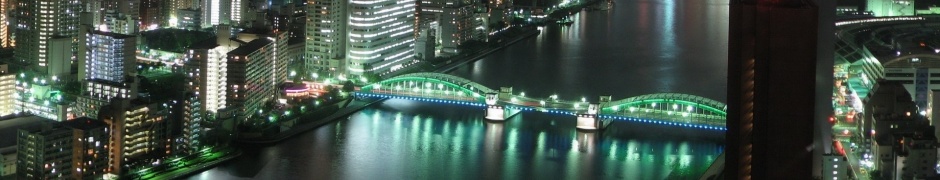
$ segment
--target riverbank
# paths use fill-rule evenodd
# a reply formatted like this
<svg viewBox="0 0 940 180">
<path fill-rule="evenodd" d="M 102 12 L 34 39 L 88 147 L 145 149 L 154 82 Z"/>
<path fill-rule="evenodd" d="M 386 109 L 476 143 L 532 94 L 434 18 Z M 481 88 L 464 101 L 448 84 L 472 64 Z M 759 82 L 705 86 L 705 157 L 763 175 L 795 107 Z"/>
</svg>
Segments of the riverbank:
<svg viewBox="0 0 940 180">
<path fill-rule="evenodd" d="M 199 157 L 202 158 L 214 158 L 213 160 L 205 162 L 201 162 L 196 164 L 189 164 L 184 167 L 172 170 L 168 172 L 156 174 L 150 174 L 146 176 L 138 177 L 130 177 L 129 179 L 177 179 L 191 175 L 214 167 L 219 164 L 227 161 L 233 159 L 242 155 L 242 151 L 238 149 L 233 148 L 228 150 L 222 150 L 214 153 L 210 152 L 207 157 Z M 184 162 L 192 161 L 195 159 L 179 159 L 175 161 Z M 221 154 L 213 154 L 215 153 L 223 153 Z"/>
<path fill-rule="evenodd" d="M 421 72 L 428 72 L 428 71 L 440 73 L 446 73 L 466 64 L 479 60 L 483 57 L 498 51 L 529 37 L 540 34 L 540 32 L 535 26 L 526 26 L 524 27 L 518 27 L 522 32 L 517 35 L 510 38 L 499 40 L 500 42 L 481 48 L 474 49 L 469 52 L 465 52 L 454 56 L 449 57 L 445 60 L 437 61 L 437 63 L 430 61 L 423 61 L 418 64 L 410 66 L 405 69 L 382 76 L 383 79 L 405 74 Z"/>
<path fill-rule="evenodd" d="M 300 133 L 308 131 L 332 122 L 362 109 L 382 101 L 386 99 L 379 99 L 363 101 L 352 99 L 350 103 L 336 112 L 322 119 L 296 125 L 289 130 L 280 132 L 273 136 L 265 136 L 254 138 L 245 138 L 237 139 L 236 141 L 241 143 L 256 144 L 264 144 L 275 143 L 291 137 Z"/>
<path fill-rule="evenodd" d="M 272 136 L 264 136 L 252 138 L 239 138 L 235 141 L 242 143 L 255 144 L 264 144 L 275 143 L 291 137 L 300 133 L 308 131 L 332 122 L 362 109 L 386 99 L 377 99 L 375 100 L 362 101 L 354 100 L 348 105 L 343 107 L 339 110 L 331 115 L 315 121 L 303 123 L 299 123 L 295 125 L 289 130 L 284 131 Z M 477 51 L 463 54 L 458 57 L 453 57 L 445 65 L 436 66 L 433 72 L 442 73 L 448 72 L 462 66 L 476 61 L 485 56 L 503 49 L 515 43 L 532 36 L 540 34 L 540 31 L 533 27 L 523 27 L 523 34 L 504 41 L 493 47 L 487 48 L 483 48 Z"/>
<path fill-rule="evenodd" d="M 452 58 L 450 63 L 445 64 L 438 66 L 434 72 L 440 73 L 444 73 L 452 71 L 457 68 L 472 62 L 479 60 L 483 57 L 503 49 L 520 41 L 529 37 L 540 34 L 541 31 L 534 27 L 525 27 L 523 34 L 501 43 L 495 47 L 482 49 L 476 52 L 467 53 L 461 57 Z"/>
</svg>

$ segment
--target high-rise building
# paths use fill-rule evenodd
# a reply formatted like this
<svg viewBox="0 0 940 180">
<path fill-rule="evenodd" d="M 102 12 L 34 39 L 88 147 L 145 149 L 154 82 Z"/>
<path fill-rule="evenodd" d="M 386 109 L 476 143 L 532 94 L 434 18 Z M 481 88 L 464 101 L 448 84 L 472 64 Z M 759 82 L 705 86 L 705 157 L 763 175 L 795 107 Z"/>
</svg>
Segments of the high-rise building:
<svg viewBox="0 0 940 180">
<path fill-rule="evenodd" d="M 72 172 L 73 135 L 71 131 L 54 122 L 43 122 L 41 129 L 33 128 L 19 129 L 17 135 L 17 177 L 28 179 L 65 179 L 73 177 Z"/>
<path fill-rule="evenodd" d="M 135 50 L 136 38 L 133 36 L 110 32 L 94 31 L 88 35 L 87 41 L 88 45 L 89 43 L 85 66 L 86 72 L 85 78 L 89 80 L 94 79 L 120 83 L 126 81 L 128 76 L 132 76 L 136 74 L 136 63 Z"/>
<path fill-rule="evenodd" d="M 352 0 L 348 6 L 349 13 L 348 36 L 348 48 L 346 58 L 346 63 L 347 74 L 352 76 L 375 75 L 381 75 L 402 68 L 407 64 L 415 61 L 413 57 L 415 34 L 415 0 L 378 0 L 374 1 Z"/>
<path fill-rule="evenodd" d="M 175 27 L 191 30 L 196 30 L 201 28 L 202 18 L 200 10 L 190 9 L 180 9 L 176 11 L 176 17 L 175 21 L 176 23 Z M 171 25 L 172 23 L 174 21 L 171 21 Z"/>
<path fill-rule="evenodd" d="M 72 176 L 70 179 L 95 179 L 99 178 L 106 173 L 108 158 L 108 149 L 106 148 L 109 141 L 109 131 L 108 127 L 104 122 L 86 117 L 82 117 L 71 120 L 62 122 L 62 124 L 72 132 L 71 159 L 72 164 L 70 169 Z"/>
<path fill-rule="evenodd" d="M 30 66 L 41 73 L 46 73 L 49 59 L 50 47 L 49 41 L 57 37 L 64 37 L 79 38 L 79 18 L 78 14 L 82 8 L 80 2 L 75 0 L 31 0 L 17 2 L 17 11 L 15 16 L 16 20 L 15 40 L 17 48 L 15 50 L 15 59 L 18 63 L 22 63 Z M 77 41 L 73 41 L 72 47 L 74 50 Z"/>
<path fill-rule="evenodd" d="M 811 179 L 821 176 L 821 157 L 824 152 L 831 152 L 831 140 L 822 137 L 831 135 L 824 132 L 826 120 L 832 113 L 831 98 L 832 93 L 833 39 L 831 14 L 834 14 L 834 2 L 789 0 L 768 1 L 758 0 L 731 0 L 730 12 L 728 78 L 728 103 L 726 139 L 728 143 L 725 153 L 724 179 L 773 179 L 777 178 L 800 179 Z M 820 15 L 821 11 L 828 14 Z"/>
<path fill-rule="evenodd" d="M 187 93 L 183 101 L 182 130 L 182 134 L 180 146 L 178 152 L 185 154 L 190 154 L 194 152 L 198 152 L 204 145 L 205 131 L 202 125 L 206 117 L 203 113 L 205 111 L 201 109 L 202 105 L 198 96 L 194 93 Z"/>
<path fill-rule="evenodd" d="M 186 63 L 184 67 L 187 74 L 187 90 L 193 92 L 198 98 L 201 105 L 199 108 L 206 113 L 214 113 L 218 110 L 226 107 L 227 69 L 227 53 L 237 48 L 240 44 L 231 39 L 231 31 L 229 26 L 217 26 L 217 37 L 208 39 L 202 42 L 197 43 L 189 47 L 186 57 Z"/>
<path fill-rule="evenodd" d="M 180 153 L 187 154 L 198 151 L 205 147 L 206 135 L 209 127 L 204 126 L 209 122 L 217 119 L 219 110 L 226 108 L 227 72 L 227 53 L 236 48 L 241 44 L 231 38 L 231 28 L 226 25 L 218 25 L 216 29 L 216 38 L 211 38 L 195 44 L 188 48 L 184 68 L 186 73 L 187 89 L 182 112 L 182 134 L 180 139 L 181 143 L 178 149 Z"/>
<path fill-rule="evenodd" d="M 866 10 L 871 12 L 875 16 L 881 17 L 882 16 L 910 16 L 915 15 L 915 0 L 867 0 L 866 6 Z"/>
<path fill-rule="evenodd" d="M 836 180 L 845 180 L 849 179 L 849 174 L 848 176 L 850 166 L 846 157 L 842 155 L 838 154 L 827 154 L 823 156 L 822 167 L 823 169 L 822 174 L 822 178 L 829 180 L 829 179 Z"/>
<path fill-rule="evenodd" d="M 137 19 L 130 15 L 120 13 L 116 12 L 109 12 L 104 15 L 104 25 L 97 30 L 104 32 L 110 32 L 115 34 L 132 35 L 136 35 L 139 31 L 140 27 L 139 27 Z"/>
<path fill-rule="evenodd" d="M 432 59 L 436 57 L 435 48 L 435 34 L 434 29 L 424 28 L 419 34 L 415 44 L 415 57 L 419 60 L 427 61 Z"/>
<path fill-rule="evenodd" d="M 103 122 L 84 117 L 68 121 L 61 122 L 52 122 L 47 120 L 39 127 L 19 129 L 17 137 L 17 176 L 26 179 L 98 179 L 105 173 L 107 161 L 108 128 Z"/>
<path fill-rule="evenodd" d="M 11 176 L 15 176 L 16 172 L 16 149 L 14 148 L 4 148 L 7 149 L 4 151 L 0 151 L 0 177 Z"/>
<path fill-rule="evenodd" d="M 307 17 L 306 22 L 305 59 L 305 65 L 307 70 L 312 73 L 317 73 L 326 77 L 337 76 L 345 72 L 343 68 L 345 64 L 344 57 L 346 52 L 347 32 L 347 1 L 343 0 L 308 0 L 306 8 Z"/>
<path fill-rule="evenodd" d="M 150 30 L 158 28 L 163 24 L 164 19 L 163 15 L 160 10 L 161 10 L 161 1 L 157 0 L 142 0 L 140 8 L 140 26 L 143 26 L 139 29 Z"/>
<path fill-rule="evenodd" d="M 424 1 L 420 1 L 416 10 L 418 14 L 417 23 L 417 29 L 431 28 L 431 22 L 439 21 L 440 15 L 443 11 L 444 5 L 445 7 L 445 2 L 451 4 L 455 1 L 460 1 L 458 0 L 428 0 Z"/>
<path fill-rule="evenodd" d="M 56 79 L 62 78 L 64 79 L 72 75 L 71 69 L 74 52 L 73 45 L 73 37 L 54 37 L 48 41 L 47 55 L 48 61 L 46 69 L 46 75 L 53 77 L 56 77 Z"/>
<path fill-rule="evenodd" d="M 127 173 L 127 166 L 143 165 L 147 164 L 168 154 L 170 149 L 166 132 L 167 107 L 159 104 L 144 102 L 138 99 L 132 100 L 120 98 L 114 98 L 110 104 L 103 108 L 99 114 L 98 118 L 108 124 L 110 129 L 109 156 L 108 171 L 109 173 L 121 175 Z"/>
<path fill-rule="evenodd" d="M 489 21 L 491 24 L 498 24 L 507 25 L 511 23 L 512 17 L 510 13 L 513 5 L 513 0 L 489 0 L 487 4 L 489 15 L 490 19 Z"/>
<path fill-rule="evenodd" d="M 15 95 L 16 89 L 15 82 L 15 78 L 16 74 L 12 73 L 9 69 L 7 64 L 0 63 L 0 116 L 5 116 L 13 114 L 15 111 L 14 105 L 17 104 L 13 101 L 16 99 Z"/>
<path fill-rule="evenodd" d="M 196 10 L 200 8 L 200 3 L 196 0 L 165 0 L 164 3 L 164 12 L 167 16 L 168 25 L 171 27 L 177 27 L 182 18 L 179 14 L 179 10 L 187 9 L 190 10 Z M 201 24 L 201 21 L 198 21 L 197 24 Z M 197 14 L 201 14 L 201 12 L 197 11 Z"/>
<path fill-rule="evenodd" d="M 227 71 L 226 106 L 230 106 L 237 109 L 237 118 L 243 121 L 248 119 L 259 113 L 264 103 L 272 100 L 276 92 L 276 88 L 277 84 L 275 72 L 274 51 L 275 43 L 267 38 L 258 38 L 250 42 L 227 53 Z"/>
<path fill-rule="evenodd" d="M 199 7 L 194 7 L 192 8 L 201 10 L 202 27 L 209 27 L 220 24 L 239 25 L 244 25 L 249 21 L 253 19 L 252 13 L 258 12 L 251 7 L 257 7 L 248 4 L 253 1 L 247 0 L 204 0 L 200 2 Z M 256 3 L 260 3 L 262 1 L 256 1 Z"/>
<path fill-rule="evenodd" d="M 80 116 L 96 117 L 101 107 L 105 105 L 113 98 L 123 98 L 132 99 L 137 97 L 136 61 L 135 53 L 136 45 L 136 38 L 133 36 L 108 32 L 96 31 L 92 31 L 88 36 L 86 40 L 88 45 L 83 77 L 85 82 L 85 93 L 77 98 L 75 108 L 73 112 Z"/>
<path fill-rule="evenodd" d="M 448 2 L 442 10 L 444 11 L 440 15 L 440 34 L 441 44 L 443 52 L 452 53 L 459 53 L 459 47 L 465 42 L 472 40 L 473 31 L 475 27 L 473 25 L 474 16 L 472 8 L 470 4 L 464 4 L 459 1 L 455 2 Z"/>
<path fill-rule="evenodd" d="M 0 27 L 0 48 L 9 48 L 15 45 L 12 34 L 13 32 L 10 27 L 14 27 L 12 26 L 16 23 L 12 22 L 13 18 L 12 17 L 15 5 L 15 0 L 0 0 L 0 24 L 3 24 Z"/>
</svg>

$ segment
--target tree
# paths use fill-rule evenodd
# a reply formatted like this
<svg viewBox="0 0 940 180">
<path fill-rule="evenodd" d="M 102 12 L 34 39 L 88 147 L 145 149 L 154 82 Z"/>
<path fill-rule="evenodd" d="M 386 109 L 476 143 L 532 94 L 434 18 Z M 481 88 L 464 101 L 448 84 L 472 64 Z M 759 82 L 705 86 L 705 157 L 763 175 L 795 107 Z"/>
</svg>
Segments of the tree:
<svg viewBox="0 0 940 180">
<path fill-rule="evenodd" d="M 355 85 L 350 81 L 346 81 L 343 83 L 342 90 L 344 92 L 351 92 L 355 90 Z"/>
</svg>

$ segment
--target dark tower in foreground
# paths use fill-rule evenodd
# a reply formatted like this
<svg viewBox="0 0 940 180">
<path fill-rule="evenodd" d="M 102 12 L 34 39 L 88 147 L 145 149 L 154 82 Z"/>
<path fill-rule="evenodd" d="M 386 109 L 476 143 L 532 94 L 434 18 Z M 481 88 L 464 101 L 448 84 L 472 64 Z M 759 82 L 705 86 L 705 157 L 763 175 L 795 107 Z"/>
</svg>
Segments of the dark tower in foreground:
<svg viewBox="0 0 940 180">
<path fill-rule="evenodd" d="M 827 59 L 824 55 L 817 54 L 822 44 L 818 35 L 834 24 L 830 22 L 820 30 L 819 7 L 810 0 L 731 0 L 729 28 L 729 55 L 727 141 L 725 168 L 723 175 L 725 179 L 812 179 L 814 175 L 814 154 L 825 150 L 819 145 L 823 133 L 815 134 L 816 124 L 819 114 L 824 113 L 826 104 L 820 104 L 818 87 L 825 88 L 824 78 L 831 78 L 831 56 L 828 60 L 829 67 L 817 59 Z M 828 68 L 830 72 L 827 76 L 824 68 Z M 830 30 L 829 36 L 821 36 L 832 38 Z M 831 44 L 827 48 L 832 52 Z"/>
</svg>

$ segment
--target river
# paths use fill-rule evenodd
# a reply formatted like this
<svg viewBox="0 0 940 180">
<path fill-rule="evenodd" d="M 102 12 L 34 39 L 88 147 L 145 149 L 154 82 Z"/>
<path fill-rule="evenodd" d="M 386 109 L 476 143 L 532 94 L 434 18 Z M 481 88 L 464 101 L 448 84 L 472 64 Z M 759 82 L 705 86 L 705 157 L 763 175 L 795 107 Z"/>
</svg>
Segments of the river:
<svg viewBox="0 0 940 180">
<path fill-rule="evenodd" d="M 188 179 L 696 179 L 721 152 L 724 147 L 723 132 L 616 121 L 603 131 L 592 133 L 578 132 L 574 127 L 574 117 L 526 111 L 504 122 L 484 121 L 483 109 L 476 107 L 392 99 L 353 113 L 348 119 L 326 125 L 273 145 L 244 147 L 245 155 L 193 176 Z M 668 92 L 692 94 L 721 101 L 725 101 L 727 61 L 728 0 L 617 0 L 612 10 L 584 12 L 572 17 L 576 21 L 570 26 L 550 25 L 543 28 L 540 35 L 522 41 L 450 73 L 490 87 L 512 86 L 516 92 L 526 92 L 528 96 L 545 97 L 556 94 L 563 99 L 595 98 L 602 95 L 610 95 L 617 99 L 651 93 Z"/>
</svg>

